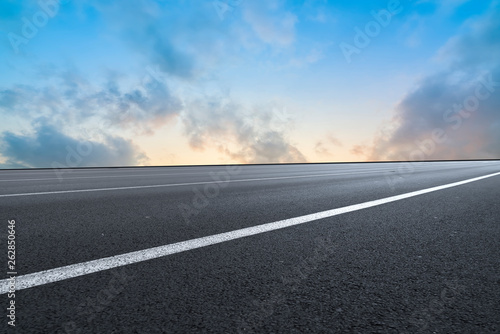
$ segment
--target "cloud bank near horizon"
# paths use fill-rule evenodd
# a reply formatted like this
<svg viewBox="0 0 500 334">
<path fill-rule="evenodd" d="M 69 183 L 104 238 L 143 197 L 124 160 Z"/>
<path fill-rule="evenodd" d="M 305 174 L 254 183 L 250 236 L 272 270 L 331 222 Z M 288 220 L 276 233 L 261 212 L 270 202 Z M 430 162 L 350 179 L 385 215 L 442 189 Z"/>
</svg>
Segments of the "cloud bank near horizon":
<svg viewBox="0 0 500 334">
<path fill-rule="evenodd" d="M 112 2 L 100 0 L 64 2 L 47 17 L 47 22 L 34 21 L 44 10 L 38 1 L 6 2 L 0 5 L 0 113 L 0 168 L 45 167 L 55 162 L 65 163 L 69 147 L 90 143 L 94 151 L 79 162 L 80 166 L 117 165 L 223 163 L 263 163 L 396 160 L 500 158 L 499 120 L 500 42 L 499 2 L 447 1 L 434 0 L 400 4 L 401 10 L 376 32 L 368 33 L 369 42 L 347 63 L 339 45 L 344 42 L 353 43 L 359 30 L 377 24 L 374 12 L 387 10 L 387 0 L 359 3 L 344 1 L 333 3 L 321 0 L 256 0 L 252 1 L 222 0 L 227 6 L 218 7 L 211 1 L 188 0 L 175 2 L 151 0 Z M 14 47 L 8 41 L 13 32 L 26 39 Z M 28 25 L 35 27 L 30 36 L 24 36 Z"/>
<path fill-rule="evenodd" d="M 131 141 L 118 137 L 106 136 L 100 141 L 92 141 L 85 139 L 78 139 L 63 133 L 44 119 L 36 120 L 34 127 L 36 131 L 32 134 L 17 134 L 10 132 L 3 132 L 0 137 L 0 154 L 8 159 L 3 163 L 4 168 L 66 168 L 108 166 L 131 166 L 146 163 L 148 159 Z"/>
<path fill-rule="evenodd" d="M 420 80 L 415 89 L 406 95 L 396 107 L 393 119 L 377 137 L 371 147 L 366 147 L 358 152 L 366 156 L 368 160 L 395 160 L 400 161 L 454 159 L 499 159 L 500 152 L 500 9 L 495 7 L 484 19 L 466 22 L 463 28 L 466 32 L 450 39 L 439 51 L 436 58 L 445 68 Z"/>
<path fill-rule="evenodd" d="M 38 166 L 60 160 L 66 154 L 65 146 L 77 144 L 77 139 L 62 133 L 78 126 L 98 130 L 111 136 L 101 143 L 93 142 L 98 151 L 107 151 L 107 156 L 117 157 L 116 161 L 98 153 L 84 159 L 86 165 L 133 164 L 139 164 L 149 161 L 143 153 L 138 154 L 130 136 L 152 135 L 161 131 L 168 131 L 164 125 L 180 123 L 185 126 L 185 139 L 193 150 L 200 152 L 213 147 L 230 159 L 243 163 L 282 162 L 306 161 L 304 155 L 294 146 L 290 144 L 283 128 L 277 129 L 263 120 L 269 112 L 256 110 L 245 115 L 241 114 L 244 107 L 237 103 L 238 107 L 232 111 L 230 106 L 213 103 L 221 92 L 206 94 L 203 90 L 206 73 L 218 63 L 223 54 L 233 47 L 238 40 L 245 39 L 246 50 L 276 43 L 286 46 L 293 42 L 295 18 L 277 2 L 259 1 L 242 5 L 243 21 L 238 29 L 227 29 L 234 24 L 229 20 L 222 22 L 210 2 L 191 6 L 187 3 L 166 9 L 166 3 L 126 1 L 129 6 L 95 0 L 86 5 L 74 4 L 84 17 L 90 9 L 103 18 L 108 33 L 124 41 L 125 49 L 133 53 L 140 49 L 138 60 L 150 65 L 139 76 L 117 70 L 108 70 L 96 81 L 75 66 L 63 67 L 50 65 L 38 69 L 43 79 L 34 84 L 16 84 L 0 89 L 0 113 L 16 114 L 26 119 L 44 118 L 44 124 L 31 125 L 31 131 L 6 131 L 2 133 L 3 145 L 0 152 L 6 162 L 0 165 L 4 168 L 15 166 Z M 187 87 L 198 91 L 192 96 L 186 96 L 185 90 L 170 88 Z M 61 157 L 53 152 L 56 148 L 61 150 Z M 29 12 L 28 8 L 17 8 L 21 12 Z M 53 145 L 56 139 L 61 141 L 60 145 Z M 27 150 L 24 154 L 15 150 Z M 265 12 L 272 7 L 273 13 Z"/>
</svg>

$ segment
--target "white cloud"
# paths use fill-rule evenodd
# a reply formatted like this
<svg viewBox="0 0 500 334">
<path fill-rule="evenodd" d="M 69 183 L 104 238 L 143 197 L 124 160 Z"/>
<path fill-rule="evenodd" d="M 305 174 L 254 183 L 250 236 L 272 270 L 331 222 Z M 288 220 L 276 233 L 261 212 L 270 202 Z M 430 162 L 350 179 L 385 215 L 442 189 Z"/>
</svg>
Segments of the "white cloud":
<svg viewBox="0 0 500 334">
<path fill-rule="evenodd" d="M 284 47 L 291 45 L 295 40 L 295 25 L 298 21 L 297 16 L 290 12 L 281 10 L 278 1 L 265 1 L 258 0 L 254 1 L 247 1 L 243 7 L 245 21 L 250 24 L 253 30 L 262 41 L 270 45 Z"/>
<path fill-rule="evenodd" d="M 397 106 L 392 123 L 394 129 L 390 135 L 382 134 L 376 138 L 371 152 L 366 153 L 369 160 L 469 159 L 478 158 L 500 158 L 500 152 L 500 33 L 500 10 L 497 5 L 486 15 L 476 20 L 474 24 L 466 23 L 462 33 L 450 39 L 438 53 L 444 66 L 442 70 L 422 79 L 414 90 L 408 93 Z M 427 147 L 422 148 L 422 142 L 427 143 Z M 446 137 L 447 141 L 442 141 L 438 138 Z"/>
</svg>

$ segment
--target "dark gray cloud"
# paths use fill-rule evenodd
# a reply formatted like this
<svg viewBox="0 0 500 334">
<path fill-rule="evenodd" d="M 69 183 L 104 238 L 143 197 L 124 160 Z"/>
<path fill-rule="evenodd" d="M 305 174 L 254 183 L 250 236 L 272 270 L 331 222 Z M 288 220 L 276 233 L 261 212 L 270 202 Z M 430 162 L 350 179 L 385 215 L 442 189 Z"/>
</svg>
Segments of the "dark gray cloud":
<svg viewBox="0 0 500 334">
<path fill-rule="evenodd" d="M 498 5 L 494 5 L 488 14 L 474 22 L 468 22 L 464 28 L 465 32 L 451 39 L 439 52 L 438 59 L 444 66 L 444 70 L 426 77 L 418 83 L 417 87 L 403 98 L 397 107 L 392 123 L 394 129 L 387 133 L 381 134 L 375 139 L 372 151 L 366 155 L 369 160 L 401 160 L 500 158 L 500 10 Z"/>
<path fill-rule="evenodd" d="M 231 158 L 243 163 L 269 163 L 292 162 L 304 162 L 307 160 L 297 147 L 290 143 L 286 135 L 286 128 L 290 125 L 290 121 L 279 117 L 276 109 L 271 106 L 259 106 L 248 112 L 240 105 L 228 100 L 220 98 L 193 101 L 189 103 L 182 117 L 191 148 L 201 150 L 210 147 L 214 147 Z"/>
<path fill-rule="evenodd" d="M 111 166 L 122 166 L 137 165 L 147 162 L 147 157 L 136 148 L 131 141 L 119 137 L 111 136 L 104 137 L 102 142 L 74 138 L 63 133 L 53 125 L 44 120 L 38 120 L 34 126 L 34 133 L 29 135 L 12 133 L 7 131 L 0 134 L 0 154 L 6 161 L 0 164 L 0 168 L 10 168 L 53 167 L 59 168 L 66 167 Z"/>
</svg>

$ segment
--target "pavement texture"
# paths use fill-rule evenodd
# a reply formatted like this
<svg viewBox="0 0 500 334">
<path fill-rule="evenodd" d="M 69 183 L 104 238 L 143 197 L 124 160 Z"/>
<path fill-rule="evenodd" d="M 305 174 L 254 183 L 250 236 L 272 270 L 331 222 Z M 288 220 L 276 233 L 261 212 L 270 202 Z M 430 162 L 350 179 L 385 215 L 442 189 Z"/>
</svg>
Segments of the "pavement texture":
<svg viewBox="0 0 500 334">
<path fill-rule="evenodd" d="M 378 206 L 108 270 L 16 291 L 16 327 L 7 325 L 8 294 L 1 295 L 4 313 L 0 332 L 15 333 L 500 333 L 500 175 L 486 179 Z M 0 171 L 0 237 L 7 253 L 8 220 L 16 219 L 16 273 L 22 275 L 221 233 L 383 198 L 500 172 L 500 161 L 273 165 L 80 169 L 62 171 L 44 170 Z"/>
</svg>

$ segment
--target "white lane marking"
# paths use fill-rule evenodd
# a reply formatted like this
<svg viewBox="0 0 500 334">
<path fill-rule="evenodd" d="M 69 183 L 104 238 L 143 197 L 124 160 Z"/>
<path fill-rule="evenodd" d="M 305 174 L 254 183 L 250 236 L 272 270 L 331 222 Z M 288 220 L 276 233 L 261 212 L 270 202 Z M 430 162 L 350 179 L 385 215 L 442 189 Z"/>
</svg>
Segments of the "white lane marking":
<svg viewBox="0 0 500 334">
<path fill-rule="evenodd" d="M 258 181 L 275 180 L 295 178 L 307 178 L 329 176 L 354 175 L 361 174 L 376 173 L 376 171 L 367 172 L 349 173 L 337 173 L 321 174 L 309 175 L 289 176 L 266 178 L 245 179 L 224 181 L 206 181 L 185 183 L 169 184 L 152 185 L 132 186 L 123 187 L 103 188 L 85 189 L 71 190 L 67 190 L 43 192 L 28 193 L 8 194 L 1 194 L 0 197 L 32 196 L 37 195 L 45 195 L 69 193 L 91 192 L 108 191 L 119 190 L 140 189 L 147 188 L 170 187 L 176 186 L 199 185 L 217 183 L 230 183 L 247 182 Z"/>
<path fill-rule="evenodd" d="M 189 168 L 193 168 L 193 166 L 171 166 L 169 167 L 135 167 L 137 168 L 129 167 L 120 167 L 100 168 L 78 169 L 48 169 L 41 171 L 37 172 L 33 172 L 29 169 L 19 170 L 4 170 L 0 169 L 0 175 L 24 175 L 47 174 L 52 174 L 58 173 L 68 174 L 66 173 L 75 174 L 84 174 L 100 172 L 109 172 L 113 173 L 126 172 L 131 172 L 147 170 L 148 171 L 163 171 L 166 169 L 185 170 Z M 225 167 L 225 165 L 220 165 L 220 167 Z"/>
<path fill-rule="evenodd" d="M 117 173 L 122 172 L 134 172 L 138 170 L 143 171 L 162 171 L 166 169 L 172 169 L 185 171 L 186 169 L 211 168 L 223 168 L 228 165 L 221 165 L 205 166 L 199 165 L 201 166 L 180 166 L 158 167 L 144 167 L 130 168 L 126 167 L 108 168 L 76 169 L 49 169 L 37 172 L 34 172 L 29 169 L 19 170 L 4 170 L 0 169 L 0 175 L 13 175 L 18 174 L 23 175 L 46 174 L 52 174 L 58 171 L 62 171 L 64 173 L 84 173 L 107 172 Z M 287 167 L 300 167 L 300 165 L 294 166 L 296 165 L 233 165 L 235 166 L 257 168 L 280 167 L 278 168 Z M 353 166 L 364 167 L 359 164 L 343 164 L 340 166 Z M 323 167 L 328 164 L 319 164 L 318 167 Z M 339 166 L 341 165 L 333 164 L 335 166 Z M 369 165 L 374 165 L 370 163 Z"/>
<path fill-rule="evenodd" d="M 145 174 L 141 175 L 137 174 L 121 175 L 114 175 L 92 176 L 84 176 L 66 177 L 62 177 L 63 180 L 77 179 L 112 178 L 135 177 L 143 177 L 166 176 L 189 175 L 206 174 L 206 171 L 197 171 L 199 172 L 183 173 L 172 173 L 150 174 Z M 34 181 L 57 180 L 60 178 L 40 178 L 18 179 L 0 179 L 0 182 L 13 182 Z M 381 166 L 378 168 L 371 169 L 361 168 L 352 168 L 348 171 L 382 171 L 393 170 L 398 167 Z M 296 173 L 301 171 L 286 171 L 286 173 Z M 0 176 L 5 176 L 6 174 L 2 175 L 0 172 Z M 431 167 L 436 167 L 436 164 Z M 438 166 L 444 166 L 443 164 Z M 25 175 L 30 173 L 26 173 Z"/>
<path fill-rule="evenodd" d="M 500 171 L 496 173 L 448 184 L 362 203 L 278 221 L 218 234 L 147 249 L 85 262 L 29 274 L 16 277 L 16 290 L 20 290 L 38 286 L 102 271 L 182 252 L 259 234 L 289 227 L 339 215 L 409 198 L 416 196 L 454 187 L 500 175 Z M 6 294 L 9 289 L 9 279 L 2 279 L 0 283 L 0 294 Z"/>
<path fill-rule="evenodd" d="M 112 178 L 135 177 L 143 177 L 166 176 L 189 175 L 208 174 L 205 170 L 204 172 L 185 173 L 151 174 L 145 174 L 141 175 L 137 174 L 133 175 L 129 174 L 130 175 L 120 175 L 98 176 L 92 176 L 64 177 L 64 180 L 75 179 L 81 179 L 104 178 Z M 59 178 L 40 178 L 36 179 L 22 179 L 4 180 L 0 179 L 0 182 L 33 181 L 56 180 Z M 384 169 L 380 168 L 381 169 L 371 169 L 367 170 L 363 169 L 357 169 L 353 171 L 364 170 L 360 173 L 369 172 L 376 172 L 381 171 L 394 170 L 394 168 L 388 168 Z M 297 171 L 288 171 L 284 172 L 278 172 L 282 174 L 287 173 L 297 173 Z M 348 174 L 351 174 L 351 169 Z"/>
<path fill-rule="evenodd" d="M 0 179 L 0 182 L 14 182 L 35 181 L 39 181 L 60 180 L 62 181 L 74 179 L 87 179 L 110 178 L 138 177 L 145 177 L 166 176 L 189 175 L 198 175 L 207 174 L 207 171 L 199 171 L 201 172 L 185 173 L 172 173 L 150 174 L 145 174 L 113 175 L 89 176 L 61 177 L 61 179 L 56 177 L 50 178 L 38 178 L 16 179 Z M 368 169 L 368 170 L 364 168 L 350 169 L 349 172 L 356 171 L 362 171 L 373 172 L 382 171 L 395 170 L 396 168 L 395 166 L 390 168 L 384 168 Z M 278 173 L 297 173 L 301 171 L 282 171 Z M 0 174 L 0 176 L 6 176 L 4 175 Z"/>
<path fill-rule="evenodd" d="M 89 176 L 66 178 L 63 179 L 81 179 L 104 178 L 134 177 L 140 177 L 163 176 L 169 175 L 173 176 L 180 175 L 205 174 L 207 172 L 195 172 L 191 173 L 161 174 L 135 175 L 121 175 L 99 176 Z M 396 172 L 397 170 L 396 166 L 394 167 L 380 166 L 380 168 L 366 170 L 365 168 L 361 168 L 351 169 L 348 173 L 336 174 L 320 174 L 312 175 L 311 177 L 334 175 L 349 175 L 370 173 L 377 172 L 392 171 Z M 36 193 L 14 194 L 8 194 L 0 195 L 0 197 L 24 196 L 32 195 L 71 192 L 80 192 L 80 190 L 71 190 L 67 191 L 43 192 Z M 126 189 L 138 189 L 135 187 L 121 187 L 119 188 L 110 188 L 88 189 L 81 190 L 82 192 L 111 190 Z M 37 179 L 26 179 L 4 180 L 0 180 L 0 182 L 28 181 L 54 180 L 58 178 L 41 178 Z M 200 182 L 200 183 L 173 184 L 169 185 L 136 186 L 145 188 L 152 187 L 193 185 L 195 185 L 207 183 Z M 235 180 L 227 182 L 245 182 L 245 180 Z M 286 171 L 286 173 L 293 173 L 297 171 Z M 262 179 L 249 179 L 251 181 L 260 180 Z M 208 181 L 209 183 L 218 183 L 213 181 Z M 297 178 L 302 177 L 308 177 L 306 176 L 296 176 Z M 419 170 L 425 170 L 424 168 Z"/>
<path fill-rule="evenodd" d="M 114 175 L 112 176 L 88 176 L 62 177 L 65 179 L 92 178 L 118 177 L 137 176 L 147 176 L 145 175 Z M 6 180 L 8 179 L 1 180 L 0 178 L 0 182 L 5 181 L 28 181 L 51 180 L 55 180 L 60 178 L 55 177 L 50 178 L 45 178 L 23 179 Z M 46 173 L 31 173 L 27 172 L 25 173 L 9 174 L 4 171 L 0 170 L 0 176 L 22 176 L 36 174 L 48 174 Z M 152 174 L 155 175 L 178 175 L 201 174 L 206 174 L 208 171 L 195 171 L 197 172 L 183 173 L 177 173 L 173 172 L 169 174 Z M 84 171 L 68 170 L 67 174 L 68 173 L 74 174 L 75 173 L 80 173 L 84 172 L 88 173 L 92 172 L 94 173 L 98 172 L 101 173 L 108 172 L 104 170 L 90 171 Z M 380 168 L 370 169 L 371 170 L 375 170 L 394 169 L 393 167 L 380 166 Z M 356 170 L 366 170 L 365 166 L 360 168 L 349 168 L 349 171 Z M 120 170 L 108 171 L 111 172 L 118 172 L 122 170 Z M 124 170 L 121 172 L 130 172 L 130 170 Z M 53 171 L 48 171 L 48 173 L 56 173 Z M 301 172 L 299 171 L 293 171 L 286 171 L 289 172 Z M 160 171 L 155 169 L 150 171 Z M 318 172 L 322 172 L 319 169 Z M 254 166 L 257 167 L 262 167 L 260 166 Z M 219 170 L 214 170 L 215 172 Z M 242 165 L 243 168 L 245 165 Z"/>
<path fill-rule="evenodd" d="M 202 174 L 206 174 L 206 172 L 195 172 L 193 173 L 170 173 L 166 174 L 162 173 L 162 174 L 131 175 L 119 175 L 97 176 L 87 176 L 67 177 L 63 177 L 61 178 L 65 180 L 74 179 L 81 179 L 104 178 L 110 178 L 137 177 L 141 177 L 164 176 L 170 176 L 185 175 Z M 17 179 L 1 180 L 0 178 L 0 182 L 5 182 L 26 181 L 33 181 L 54 180 L 58 180 L 58 178 L 39 178 L 37 179 Z"/>
<path fill-rule="evenodd" d="M 159 171 L 166 169 L 174 168 L 177 170 L 183 170 L 193 168 L 212 168 L 223 167 L 227 165 L 199 166 L 180 166 L 152 167 L 137 168 L 131 167 L 115 167 L 103 168 L 81 169 L 60 169 L 65 173 L 84 173 L 107 172 L 129 172 L 138 170 Z M 479 162 L 488 163 L 495 163 L 500 162 L 500 160 L 495 160 L 491 161 L 457 161 L 435 162 L 430 161 L 428 162 L 395 162 L 373 163 L 347 163 L 331 164 L 336 167 L 345 167 L 349 166 L 362 167 L 368 166 L 385 168 L 383 167 L 398 165 L 408 163 L 422 165 L 434 164 L 433 166 L 437 165 L 458 164 L 460 163 L 465 164 L 474 164 Z M 59 169 L 48 169 L 37 172 L 33 172 L 29 169 L 9 170 L 4 170 L 0 169 L 0 175 L 29 175 L 54 173 Z M 268 167 L 279 166 L 270 164 L 271 165 L 238 165 L 242 167 Z M 311 164 L 315 166 L 322 167 L 329 164 Z M 283 165 L 286 167 L 294 167 L 297 165 Z"/>
</svg>

